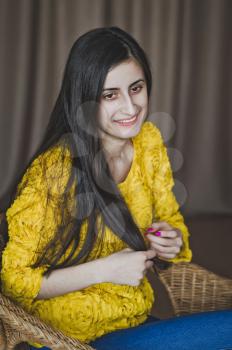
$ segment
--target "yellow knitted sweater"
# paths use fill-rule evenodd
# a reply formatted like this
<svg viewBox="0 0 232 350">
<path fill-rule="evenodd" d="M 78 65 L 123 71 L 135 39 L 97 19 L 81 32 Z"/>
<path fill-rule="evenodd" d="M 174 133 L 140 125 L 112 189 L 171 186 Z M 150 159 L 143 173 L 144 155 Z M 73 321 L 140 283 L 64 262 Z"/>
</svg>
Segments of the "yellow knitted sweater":
<svg viewBox="0 0 232 350">
<path fill-rule="evenodd" d="M 23 307 L 66 334 L 80 340 L 88 342 L 114 330 L 136 326 L 145 321 L 152 307 L 154 300 L 154 292 L 148 280 L 145 276 L 139 286 L 119 285 L 111 283 L 101 283 L 92 285 L 82 290 L 45 300 L 35 300 L 40 288 L 42 277 L 48 266 L 32 268 L 33 263 L 46 244 L 51 239 L 59 220 L 59 195 L 62 191 L 62 187 L 58 187 L 53 177 L 53 172 L 60 168 L 60 146 L 55 146 L 36 158 L 26 172 L 18 187 L 19 195 L 7 211 L 7 218 L 9 230 L 9 241 L 3 253 L 2 269 L 1 274 L 3 292 L 21 304 Z M 159 130 L 150 122 L 145 122 L 142 127 L 140 133 L 132 139 L 134 148 L 134 158 L 127 178 L 122 182 L 118 186 L 142 234 L 154 221 L 165 221 L 182 231 L 184 244 L 180 253 L 172 262 L 190 261 L 192 256 L 188 240 L 189 232 L 185 225 L 172 189 L 174 184 L 171 169 L 166 150 Z M 105 233 L 102 249 L 98 255 L 100 258 L 128 247 L 107 227 Z M 61 161 L 66 163 L 63 179 L 67 179 L 70 171 L 71 158 L 68 151 L 67 156 Z M 86 229 L 86 222 L 82 225 L 80 247 L 84 240 Z M 53 199 L 47 207 L 47 187 L 53 194 Z M 46 171 L 46 181 L 42 169 L 42 164 Z M 89 259 L 95 255 L 94 249 Z M 44 219 L 46 209 L 46 221 Z M 48 183 L 47 178 L 52 180 Z"/>
</svg>

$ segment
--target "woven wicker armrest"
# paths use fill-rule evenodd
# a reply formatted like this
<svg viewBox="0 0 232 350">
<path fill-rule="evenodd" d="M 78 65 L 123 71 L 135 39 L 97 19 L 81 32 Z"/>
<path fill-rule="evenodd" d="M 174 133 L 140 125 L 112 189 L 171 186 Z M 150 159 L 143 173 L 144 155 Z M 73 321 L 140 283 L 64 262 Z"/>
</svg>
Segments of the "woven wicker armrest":
<svg viewBox="0 0 232 350">
<path fill-rule="evenodd" d="M 176 316 L 198 312 L 218 310 L 223 310 L 232 308 L 232 279 L 226 278 L 218 275 L 196 264 L 190 263 L 179 263 L 177 264 L 173 264 L 168 270 L 160 271 L 159 274 L 161 282 L 163 283 L 168 293 Z"/>
<path fill-rule="evenodd" d="M 66 336 L 61 332 L 54 329 L 40 320 L 39 318 L 27 313 L 22 307 L 13 302 L 8 298 L 1 294 L 0 295 L 0 317 L 1 321 L 0 328 L 0 350 L 11 350 L 15 349 L 16 345 L 25 342 L 33 342 L 41 344 L 55 350 L 74 350 L 78 349 L 83 350 L 94 350 L 92 347 L 73 338 Z M 22 346 L 20 349 L 27 348 Z"/>
</svg>

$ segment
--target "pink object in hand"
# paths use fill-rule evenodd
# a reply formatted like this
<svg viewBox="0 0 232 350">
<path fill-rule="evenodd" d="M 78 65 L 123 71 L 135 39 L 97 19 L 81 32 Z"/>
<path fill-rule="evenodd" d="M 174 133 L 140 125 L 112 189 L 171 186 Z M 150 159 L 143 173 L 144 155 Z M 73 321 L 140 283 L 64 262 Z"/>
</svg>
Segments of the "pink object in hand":
<svg viewBox="0 0 232 350">
<path fill-rule="evenodd" d="M 146 234 L 152 233 L 157 236 L 161 236 L 161 232 L 160 231 L 156 231 L 158 230 L 153 228 L 154 227 L 150 227 L 146 230 L 145 234 Z"/>
<path fill-rule="evenodd" d="M 161 232 L 160 231 L 156 231 L 158 232 L 155 232 L 156 237 L 157 236 L 161 236 Z"/>
<path fill-rule="evenodd" d="M 155 232 L 157 230 L 151 227 L 150 226 L 147 230 L 148 233 L 153 232 Z"/>
</svg>

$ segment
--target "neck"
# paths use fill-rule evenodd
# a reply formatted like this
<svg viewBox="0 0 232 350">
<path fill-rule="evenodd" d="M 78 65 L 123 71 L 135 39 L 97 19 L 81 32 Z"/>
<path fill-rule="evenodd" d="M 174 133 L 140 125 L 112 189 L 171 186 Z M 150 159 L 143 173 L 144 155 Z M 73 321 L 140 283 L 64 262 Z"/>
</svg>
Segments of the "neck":
<svg viewBox="0 0 232 350">
<path fill-rule="evenodd" d="M 103 139 L 102 137 L 101 139 L 103 150 L 105 154 L 107 160 L 111 160 L 122 159 L 126 156 L 129 146 L 131 146 L 131 140 L 129 139 L 121 139 L 115 138 L 108 136 L 104 135 Z"/>
</svg>

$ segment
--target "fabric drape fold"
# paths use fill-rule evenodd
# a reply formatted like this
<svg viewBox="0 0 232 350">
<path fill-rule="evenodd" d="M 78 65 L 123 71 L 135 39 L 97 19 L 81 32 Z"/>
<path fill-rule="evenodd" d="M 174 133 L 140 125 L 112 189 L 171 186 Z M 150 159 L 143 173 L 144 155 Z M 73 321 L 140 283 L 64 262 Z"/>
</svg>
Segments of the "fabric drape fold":
<svg viewBox="0 0 232 350">
<path fill-rule="evenodd" d="M 175 131 L 168 139 L 168 146 L 176 148 L 183 158 L 183 165 L 174 175 L 179 185 L 173 188 L 177 198 L 182 203 L 183 195 L 187 194 L 181 209 L 185 215 L 190 216 L 197 214 L 215 214 L 232 215 L 232 188 L 231 184 L 232 172 L 232 124 L 231 113 L 232 107 L 231 84 L 232 72 L 230 66 L 232 51 L 231 43 L 232 31 L 231 21 L 232 5 L 231 0 L 205 0 L 199 1 L 183 0 L 96 0 L 39 0 L 0 0 L 0 129 L 0 211 L 6 210 L 10 203 L 10 196 L 13 184 L 17 177 L 25 168 L 42 137 L 61 84 L 62 75 L 69 50 L 77 37 L 88 30 L 98 27 L 116 25 L 132 34 L 144 48 L 151 63 L 153 75 L 153 88 L 150 105 L 151 121 L 161 126 L 162 134 L 170 129 L 170 123 L 174 123 Z M 175 165 L 176 159 L 172 156 L 171 163 Z M 168 116 L 164 121 L 163 112 Z"/>
</svg>

